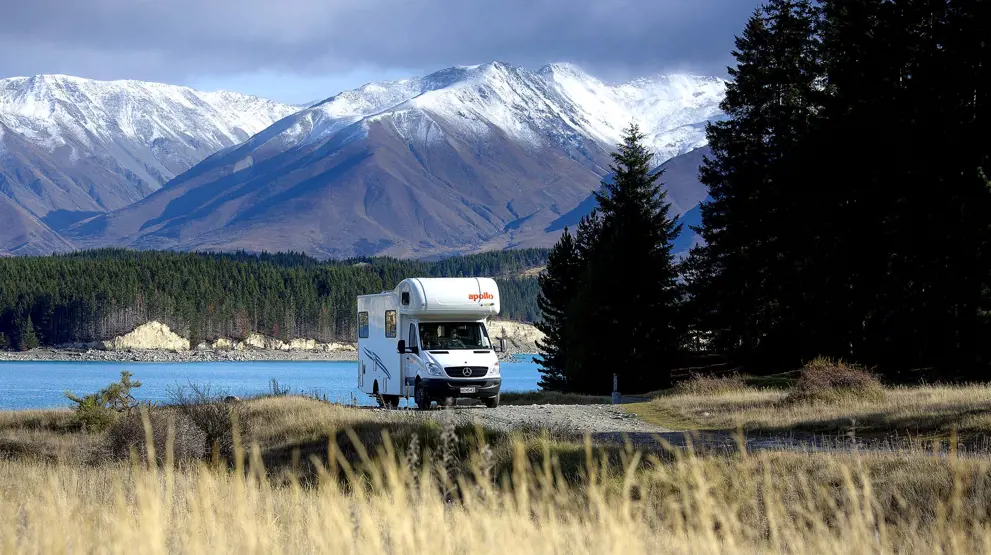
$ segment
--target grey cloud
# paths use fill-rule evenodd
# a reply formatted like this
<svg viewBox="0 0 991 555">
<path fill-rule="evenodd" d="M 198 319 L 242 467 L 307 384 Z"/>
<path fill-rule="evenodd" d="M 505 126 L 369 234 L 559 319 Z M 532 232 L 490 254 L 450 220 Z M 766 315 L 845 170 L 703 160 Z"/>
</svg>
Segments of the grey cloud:
<svg viewBox="0 0 991 555">
<path fill-rule="evenodd" d="M 162 0 L 6 0 L 0 24 L 0 76 L 60 72 L 99 78 L 129 78 L 173 81 L 205 73 L 220 75 L 265 70 L 318 73 L 346 70 L 358 66 L 436 69 L 452 65 L 501 60 L 533 67 L 552 61 L 573 61 L 606 78 L 682 69 L 723 74 L 733 42 L 758 0 L 496 0 Z"/>
</svg>

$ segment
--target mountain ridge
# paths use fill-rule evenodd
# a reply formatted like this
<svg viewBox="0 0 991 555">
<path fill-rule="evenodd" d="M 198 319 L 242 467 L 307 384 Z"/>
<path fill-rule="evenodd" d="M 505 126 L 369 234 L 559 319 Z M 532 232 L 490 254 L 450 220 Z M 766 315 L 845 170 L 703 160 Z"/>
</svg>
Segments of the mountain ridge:
<svg viewBox="0 0 991 555">
<path fill-rule="evenodd" d="M 718 106 L 726 85 L 720 78 L 684 75 L 659 75 L 617 84 L 604 83 L 569 64 L 549 64 L 535 71 L 494 61 L 487 64 L 451 67 L 425 76 L 365 85 L 302 108 L 238 143 L 223 146 L 143 198 L 118 209 L 76 222 L 65 216 L 65 239 L 80 248 L 103 246 L 186 249 L 298 250 L 323 257 L 381 254 L 422 257 L 521 246 L 549 246 L 560 232 L 550 224 L 579 205 L 609 172 L 610 154 L 630 121 L 640 123 L 661 163 L 705 145 L 704 123 L 721 117 Z"/>
</svg>

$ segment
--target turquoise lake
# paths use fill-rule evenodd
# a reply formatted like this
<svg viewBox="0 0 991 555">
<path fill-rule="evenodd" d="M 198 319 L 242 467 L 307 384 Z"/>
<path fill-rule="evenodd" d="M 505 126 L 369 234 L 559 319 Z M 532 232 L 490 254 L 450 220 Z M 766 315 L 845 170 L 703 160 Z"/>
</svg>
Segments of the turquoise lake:
<svg viewBox="0 0 991 555">
<path fill-rule="evenodd" d="M 63 407 L 73 404 L 63 394 L 67 390 L 77 394 L 94 392 L 118 379 L 122 370 L 130 371 L 143 385 L 132 393 L 138 400 L 169 402 L 172 389 L 191 384 L 210 387 L 213 392 L 244 397 L 271 392 L 271 379 L 276 379 L 281 387 L 288 387 L 292 392 L 323 397 L 335 402 L 371 405 L 375 402 L 367 395 L 358 391 L 356 385 L 356 362 L 263 362 L 133 363 L 129 362 L 0 362 L 0 410 L 12 410 Z M 503 392 L 536 391 L 540 375 L 536 364 L 529 362 L 502 362 Z M 407 406 L 404 399 L 400 406 Z"/>
</svg>

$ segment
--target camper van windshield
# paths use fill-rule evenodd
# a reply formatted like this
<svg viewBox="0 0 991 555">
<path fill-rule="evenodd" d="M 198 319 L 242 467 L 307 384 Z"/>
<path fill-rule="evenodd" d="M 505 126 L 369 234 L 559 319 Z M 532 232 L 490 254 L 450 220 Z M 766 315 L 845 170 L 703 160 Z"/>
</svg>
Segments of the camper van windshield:
<svg viewBox="0 0 991 555">
<path fill-rule="evenodd" d="M 487 333 L 483 325 L 477 322 L 430 322 L 419 324 L 420 342 L 425 350 L 487 349 L 491 348 Z"/>
</svg>

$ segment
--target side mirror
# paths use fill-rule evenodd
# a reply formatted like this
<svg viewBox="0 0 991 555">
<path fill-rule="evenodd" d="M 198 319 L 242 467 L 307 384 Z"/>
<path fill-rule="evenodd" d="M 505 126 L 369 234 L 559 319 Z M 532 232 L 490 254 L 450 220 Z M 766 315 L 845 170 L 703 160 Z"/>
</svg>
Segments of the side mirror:
<svg viewBox="0 0 991 555">
<path fill-rule="evenodd" d="M 404 339 L 400 339 L 399 341 L 398 339 L 397 349 L 399 354 L 405 354 L 406 352 L 406 343 Z"/>
<path fill-rule="evenodd" d="M 414 354 L 419 355 L 420 353 L 420 351 L 418 347 L 417 346 L 413 346 L 411 347 L 410 348 L 410 352 Z"/>
</svg>

